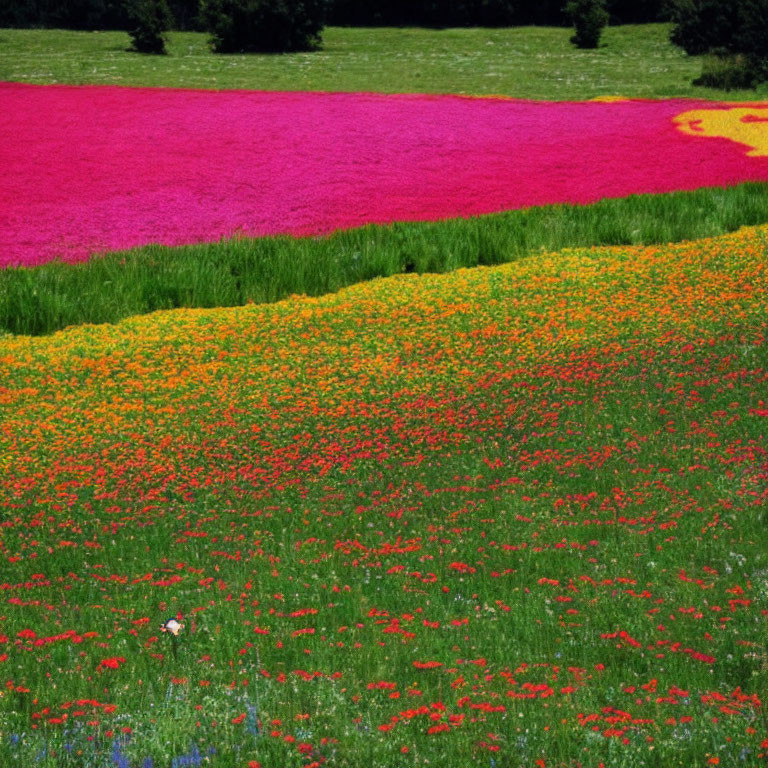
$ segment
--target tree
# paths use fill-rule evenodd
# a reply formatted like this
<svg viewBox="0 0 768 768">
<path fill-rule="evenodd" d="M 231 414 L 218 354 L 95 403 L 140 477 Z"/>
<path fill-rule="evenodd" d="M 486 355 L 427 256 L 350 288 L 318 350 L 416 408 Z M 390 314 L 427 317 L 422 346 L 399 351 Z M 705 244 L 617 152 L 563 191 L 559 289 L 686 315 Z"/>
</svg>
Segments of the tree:
<svg viewBox="0 0 768 768">
<path fill-rule="evenodd" d="M 671 42 L 683 48 L 688 54 L 707 54 L 702 75 L 694 84 L 725 88 L 754 86 L 757 82 L 768 80 L 768 0 L 673 0 L 671 14 L 674 25 L 670 35 Z"/>
<path fill-rule="evenodd" d="M 768 29 L 768 0 L 743 0 L 740 4 L 739 26 L 734 35 L 733 46 L 734 51 L 743 54 L 749 58 L 756 73 L 759 77 L 761 71 L 766 76 L 761 79 L 768 79 Z"/>
<path fill-rule="evenodd" d="M 721 0 L 673 0 L 671 11 L 673 26 L 670 37 L 672 43 L 681 47 L 690 55 L 704 54 L 716 47 L 726 47 L 732 42 L 738 23 L 738 10 L 739 0 L 728 2 Z"/>
<path fill-rule="evenodd" d="M 221 53 L 242 52 L 264 52 L 277 53 L 315 50 L 320 47 L 326 12 L 326 0 L 201 0 L 201 17 L 206 30 L 211 33 L 211 40 L 214 51 Z"/>
<path fill-rule="evenodd" d="M 651 23 L 668 20 L 668 0 L 608 0 L 607 7 L 609 12 L 611 25 Z"/>
<path fill-rule="evenodd" d="M 570 41 L 580 48 L 597 48 L 604 28 L 608 22 L 609 18 L 605 0 L 569 0 L 565 7 L 566 12 L 574 24 L 575 32 Z"/>
<path fill-rule="evenodd" d="M 172 16 L 168 6 L 166 0 L 133 0 L 130 10 L 134 26 L 130 32 L 133 43 L 133 49 L 138 52 L 152 54 L 166 54 L 165 48 L 167 33 L 173 22 Z"/>
</svg>

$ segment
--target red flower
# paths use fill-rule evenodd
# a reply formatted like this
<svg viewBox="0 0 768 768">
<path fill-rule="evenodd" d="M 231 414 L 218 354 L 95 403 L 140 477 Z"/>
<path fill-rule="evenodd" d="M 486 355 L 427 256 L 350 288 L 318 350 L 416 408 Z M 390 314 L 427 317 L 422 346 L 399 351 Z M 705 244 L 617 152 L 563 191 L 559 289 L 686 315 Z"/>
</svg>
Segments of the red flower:
<svg viewBox="0 0 768 768">
<path fill-rule="evenodd" d="M 121 664 L 125 663 L 126 659 L 123 657 L 110 657 L 104 659 L 100 662 L 99 667 L 114 669 L 118 669 Z"/>
</svg>

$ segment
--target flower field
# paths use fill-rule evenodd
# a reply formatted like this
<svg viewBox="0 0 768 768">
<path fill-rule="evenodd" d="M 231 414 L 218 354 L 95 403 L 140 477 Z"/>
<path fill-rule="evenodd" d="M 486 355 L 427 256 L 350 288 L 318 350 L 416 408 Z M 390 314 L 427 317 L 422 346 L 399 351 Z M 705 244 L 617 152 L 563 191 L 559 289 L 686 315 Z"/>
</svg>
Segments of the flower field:
<svg viewBox="0 0 768 768">
<path fill-rule="evenodd" d="M 661 246 L 581 249 L 536 255 L 505 266 L 373 280 L 324 297 L 234 308 L 161 312 L 107 325 L 74 327 L 48 337 L 1 337 L 0 436 L 0 766 L 232 767 L 441 766 L 526 767 L 759 766 L 767 763 L 768 495 L 768 228 L 759 227 L 708 240 Z M 681 105 L 565 105 L 560 115 L 611 114 L 623 126 L 659 131 L 640 115 L 657 109 L 672 143 L 643 147 L 658 159 L 649 185 L 702 183 L 703 164 L 682 181 L 682 161 L 665 166 L 664 152 L 712 158 L 713 174 L 766 168 L 731 139 L 689 136 L 671 122 Z M 278 226 L 312 229 L 320 221 L 305 211 L 321 184 L 298 170 Z M 631 182 L 638 157 L 609 179 L 592 155 L 583 186 L 567 193 L 589 197 Z M 395 203 L 415 215 L 414 198 L 447 214 L 445 199 L 392 177 L 384 164 L 378 182 L 407 190 Z M 489 122 L 522 104 L 448 99 L 429 107 L 481 110 Z M 328 173 L 327 212 L 348 176 L 312 149 Z M 603 146 L 615 151 L 625 133 L 602 120 Z M 384 162 L 392 146 L 382 139 L 367 162 Z M 510 167 L 491 145 L 485 159 L 497 158 L 502 181 Z M 349 121 L 370 120 L 371 96 Z M 530 194 L 565 194 L 559 180 Z M 420 111 L 423 102 L 404 96 L 399 108 Z M 184 626 L 177 635 L 160 629 L 171 617 Z M 510 204 L 500 185 L 487 205 Z M 477 206 L 466 176 L 455 182 Z"/>
<path fill-rule="evenodd" d="M 553 203 L 587 203 L 602 199 L 768 180 L 768 157 L 765 140 L 768 109 L 762 103 L 738 106 L 691 100 L 592 102 L 547 102 L 451 96 L 184 90 L 80 86 L 37 86 L 0 82 L 0 165 L 5 171 L 0 193 L 0 267 L 41 264 L 52 259 L 83 260 L 95 253 L 154 243 L 174 245 L 213 241 L 238 235 L 315 234 L 372 223 L 444 219 Z"/>
</svg>

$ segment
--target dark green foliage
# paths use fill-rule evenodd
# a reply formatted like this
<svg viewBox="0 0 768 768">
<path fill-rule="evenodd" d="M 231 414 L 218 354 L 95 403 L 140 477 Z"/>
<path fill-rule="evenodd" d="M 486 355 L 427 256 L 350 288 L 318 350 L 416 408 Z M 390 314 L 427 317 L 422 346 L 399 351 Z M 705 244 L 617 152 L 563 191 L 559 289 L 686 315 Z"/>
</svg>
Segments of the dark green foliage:
<svg viewBox="0 0 768 768">
<path fill-rule="evenodd" d="M 768 0 L 741 0 L 740 5 L 739 24 L 734 36 L 734 43 L 732 47 L 733 52 L 744 54 L 748 59 L 753 72 L 758 78 L 763 80 L 768 79 L 768 19 Z"/>
<path fill-rule="evenodd" d="M 261 52 L 278 53 L 315 50 L 320 46 L 326 11 L 326 0 L 201 0 L 201 17 L 205 28 L 211 35 L 213 50 L 220 53 L 245 52 Z"/>
<path fill-rule="evenodd" d="M 515 11 L 520 0 L 421 0 L 417 2 L 406 0 L 372 0 L 362 3 L 357 0 L 331 0 L 329 11 L 329 23 L 344 25 L 421 26 L 441 28 L 467 26 L 509 26 L 516 23 Z"/>
<path fill-rule="evenodd" d="M 669 19 L 669 5 L 667 0 L 634 0 L 630 2 L 626 0 L 608 0 L 607 7 L 610 17 L 610 25 L 651 23 L 665 21 Z"/>
<path fill-rule="evenodd" d="M 474 26 L 512 26 L 516 21 L 515 11 L 517 4 L 512 0 L 423 0 L 417 3 L 411 2 L 400 2 L 390 0 L 381 4 L 381 8 L 386 18 L 390 18 L 390 23 L 425 26 L 438 28 Z"/>
<path fill-rule="evenodd" d="M 570 40 L 579 48 L 592 49 L 598 47 L 602 32 L 609 19 L 609 15 L 606 8 L 605 0 L 570 0 L 564 8 L 571 19 L 575 29 L 575 33 Z"/>
<path fill-rule="evenodd" d="M 166 54 L 165 48 L 167 33 L 172 23 L 172 17 L 166 0 L 134 0 L 131 4 L 131 14 L 134 25 L 130 32 L 133 44 L 133 49 L 141 53 L 156 54 Z"/>
<path fill-rule="evenodd" d="M 366 0 L 331 0 L 328 20 L 330 24 L 345 26 L 423 26 L 434 27 L 539 25 L 544 26 L 567 26 L 570 22 L 563 8 L 563 0 Z M 656 22 L 668 18 L 666 10 L 666 0 L 607 0 L 611 23 L 619 24 Z"/>
<path fill-rule="evenodd" d="M 739 10 L 740 0 L 672 0 L 671 14 L 674 25 L 670 37 L 671 41 L 685 50 L 688 54 L 695 55 L 705 53 L 716 47 L 730 48 L 739 22 Z"/>
<path fill-rule="evenodd" d="M 0 328 L 19 334 L 46 334 L 74 324 L 114 322 L 126 316 L 177 307 L 217 307 L 276 301 L 293 294 L 321 295 L 364 280 L 406 272 L 445 272 L 459 268 L 510 262 L 539 252 L 579 246 L 664 243 L 712 236 L 768 221 L 768 184 L 754 183 L 725 188 L 607 200 L 588 206 L 554 205 L 487 216 L 430 223 L 406 223 L 341 231 L 323 238 L 265 237 L 174 248 L 154 246 L 103 256 L 80 264 L 51 263 L 32 268 L 8 268 L 0 271 Z"/>
<path fill-rule="evenodd" d="M 0 4 L 0 26 L 15 27 L 50 27 L 74 29 L 128 29 L 129 20 L 128 12 L 122 0 L 55 0 L 3 0 Z"/>
<path fill-rule="evenodd" d="M 344 26 L 421 26 L 434 27 L 546 25 L 567 26 L 569 21 L 563 9 L 563 0 L 365 0 L 328 0 L 328 24 Z M 129 22 L 124 3 L 118 0 L 4 0 L 0 4 L 0 26 L 19 27 L 35 26 L 80 29 L 128 29 Z M 665 10 L 667 0 L 607 0 L 612 24 L 653 22 L 666 19 Z M 201 30 L 197 0 L 167 0 L 174 19 L 173 29 Z"/>
<path fill-rule="evenodd" d="M 513 24 L 515 3 L 505 0 L 469 0 L 462 4 L 464 9 L 461 26 L 483 26 L 492 27 L 509 26 Z"/>
<path fill-rule="evenodd" d="M 203 31 L 199 15 L 199 4 L 198 0 L 168 0 L 168 4 L 173 18 L 172 28 L 176 30 L 191 31 Z"/>
<path fill-rule="evenodd" d="M 0 5 L 0 27 L 34 27 L 85 30 L 129 30 L 134 25 L 132 4 L 123 0 L 42 0 L 1 0 Z M 172 18 L 171 28 L 184 30 L 198 29 L 198 0 L 171 0 L 168 4 Z"/>
<path fill-rule="evenodd" d="M 758 80 L 757 74 L 748 58 L 742 54 L 733 54 L 723 49 L 715 49 L 705 56 L 701 75 L 693 81 L 693 85 L 723 89 L 728 91 L 738 89 L 747 89 L 754 88 Z"/>
<path fill-rule="evenodd" d="M 516 23 L 522 25 L 555 26 L 568 26 L 569 21 L 563 6 L 563 0 L 521 0 L 516 5 Z"/>
<path fill-rule="evenodd" d="M 751 87 L 758 82 L 768 80 L 768 0 L 673 0 L 672 11 L 673 27 L 670 40 L 690 54 L 711 53 L 704 65 L 702 76 L 696 80 L 695 84 L 726 88 Z"/>
</svg>

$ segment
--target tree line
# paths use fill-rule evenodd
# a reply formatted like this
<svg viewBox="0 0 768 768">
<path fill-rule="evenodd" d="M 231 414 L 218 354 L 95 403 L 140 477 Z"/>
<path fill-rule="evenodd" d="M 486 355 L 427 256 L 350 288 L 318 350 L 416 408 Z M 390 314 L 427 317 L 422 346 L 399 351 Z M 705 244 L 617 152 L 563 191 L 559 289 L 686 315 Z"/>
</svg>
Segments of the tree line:
<svg viewBox="0 0 768 768">
<path fill-rule="evenodd" d="M 322 0 L 313 5 L 321 6 L 324 23 L 337 26 L 423 26 L 436 28 L 478 26 L 502 27 L 531 25 L 554 26 L 569 26 L 571 21 L 565 9 L 565 0 Z M 41 27 L 85 30 L 108 29 L 127 29 L 133 21 L 135 0 L 5 0 L 0 5 L 0 27 Z M 652 23 L 669 19 L 669 0 L 607 0 L 606 5 L 610 24 Z M 167 0 L 174 29 L 203 31 L 205 24 L 198 0 Z M 291 0 L 264 0 L 240 5 L 271 5 L 278 13 L 283 6 L 290 10 Z"/>
</svg>

